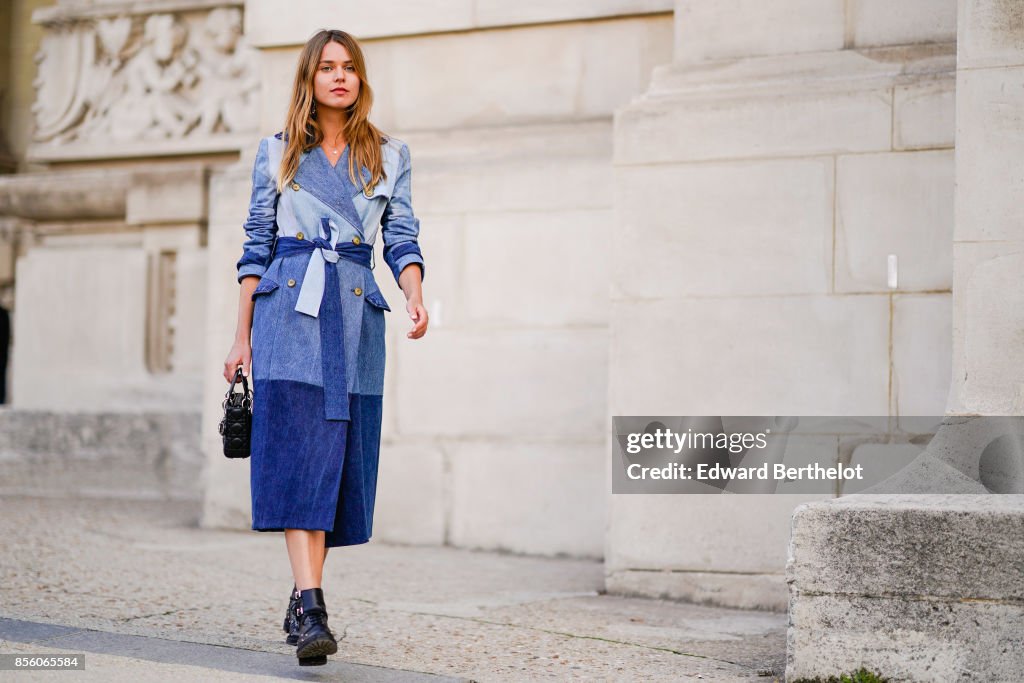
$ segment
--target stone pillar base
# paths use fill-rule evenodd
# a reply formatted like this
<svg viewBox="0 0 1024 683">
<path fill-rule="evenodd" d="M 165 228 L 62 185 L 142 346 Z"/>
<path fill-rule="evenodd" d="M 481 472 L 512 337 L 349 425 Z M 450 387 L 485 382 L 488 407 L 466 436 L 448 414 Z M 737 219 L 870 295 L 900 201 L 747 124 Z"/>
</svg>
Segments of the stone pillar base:
<svg viewBox="0 0 1024 683">
<path fill-rule="evenodd" d="M 862 666 L 898 681 L 1017 681 L 1024 670 L 1024 495 L 934 495 L 856 495 L 800 505 L 794 513 L 787 569 L 790 599 L 786 678 L 825 677 L 855 670 Z"/>
</svg>

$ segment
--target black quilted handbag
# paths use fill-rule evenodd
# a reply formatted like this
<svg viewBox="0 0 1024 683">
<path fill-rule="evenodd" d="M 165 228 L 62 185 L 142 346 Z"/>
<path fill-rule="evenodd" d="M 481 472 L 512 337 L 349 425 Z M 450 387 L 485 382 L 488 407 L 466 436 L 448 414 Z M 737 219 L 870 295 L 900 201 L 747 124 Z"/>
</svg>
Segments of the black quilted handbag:
<svg viewBox="0 0 1024 683">
<path fill-rule="evenodd" d="M 242 374 L 242 368 L 238 367 L 222 404 L 224 411 L 224 416 L 219 426 L 219 431 L 222 436 L 224 455 L 228 458 L 246 458 L 250 456 L 250 447 L 252 412 L 252 394 L 248 385 L 246 376 Z M 240 393 L 234 391 L 236 383 L 240 379 L 244 390 Z"/>
</svg>

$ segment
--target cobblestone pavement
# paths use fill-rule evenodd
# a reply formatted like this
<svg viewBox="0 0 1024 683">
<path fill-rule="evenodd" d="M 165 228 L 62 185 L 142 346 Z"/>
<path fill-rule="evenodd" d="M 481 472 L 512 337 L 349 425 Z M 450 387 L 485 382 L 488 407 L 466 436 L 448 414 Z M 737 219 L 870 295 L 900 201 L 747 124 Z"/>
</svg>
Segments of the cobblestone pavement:
<svg viewBox="0 0 1024 683">
<path fill-rule="evenodd" d="M 602 563 L 446 548 L 390 545 L 377 542 L 329 551 L 322 586 L 339 650 L 324 667 L 299 667 L 281 628 L 292 580 L 282 534 L 199 529 L 195 503 L 4 496 L 0 498 L 0 653 L 85 653 L 86 671 L 24 671 L 0 674 L 4 680 L 248 681 L 278 679 L 367 681 L 473 680 L 486 681 L 587 680 L 632 681 L 781 681 L 784 664 L 786 615 L 711 607 L 651 599 L 602 595 Z"/>
</svg>

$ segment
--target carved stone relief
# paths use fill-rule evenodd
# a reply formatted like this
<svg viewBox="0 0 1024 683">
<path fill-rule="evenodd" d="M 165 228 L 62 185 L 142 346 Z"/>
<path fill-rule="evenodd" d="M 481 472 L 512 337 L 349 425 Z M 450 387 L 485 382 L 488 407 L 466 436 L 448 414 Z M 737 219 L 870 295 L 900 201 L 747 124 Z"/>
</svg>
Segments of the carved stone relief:
<svg viewBox="0 0 1024 683">
<path fill-rule="evenodd" d="M 207 12 L 160 13 L 91 18 L 49 24 L 37 56 L 38 74 L 35 84 L 38 99 L 33 106 L 36 124 L 34 140 L 50 148 L 62 145 L 204 139 L 255 130 L 258 124 L 258 92 L 257 53 L 242 42 L 242 12 L 236 7 L 219 7 Z"/>
</svg>

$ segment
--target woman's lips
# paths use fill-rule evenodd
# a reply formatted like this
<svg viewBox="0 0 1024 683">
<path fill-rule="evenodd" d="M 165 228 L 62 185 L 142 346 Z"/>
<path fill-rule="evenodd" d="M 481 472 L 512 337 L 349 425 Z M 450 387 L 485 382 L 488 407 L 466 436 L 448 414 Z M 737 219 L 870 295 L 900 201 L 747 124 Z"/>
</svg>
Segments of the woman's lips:
<svg viewBox="0 0 1024 683">
<path fill-rule="evenodd" d="M 347 93 L 349 91 L 348 90 L 340 88 L 335 88 L 337 89 L 332 89 L 331 92 L 342 95 Z"/>
</svg>

